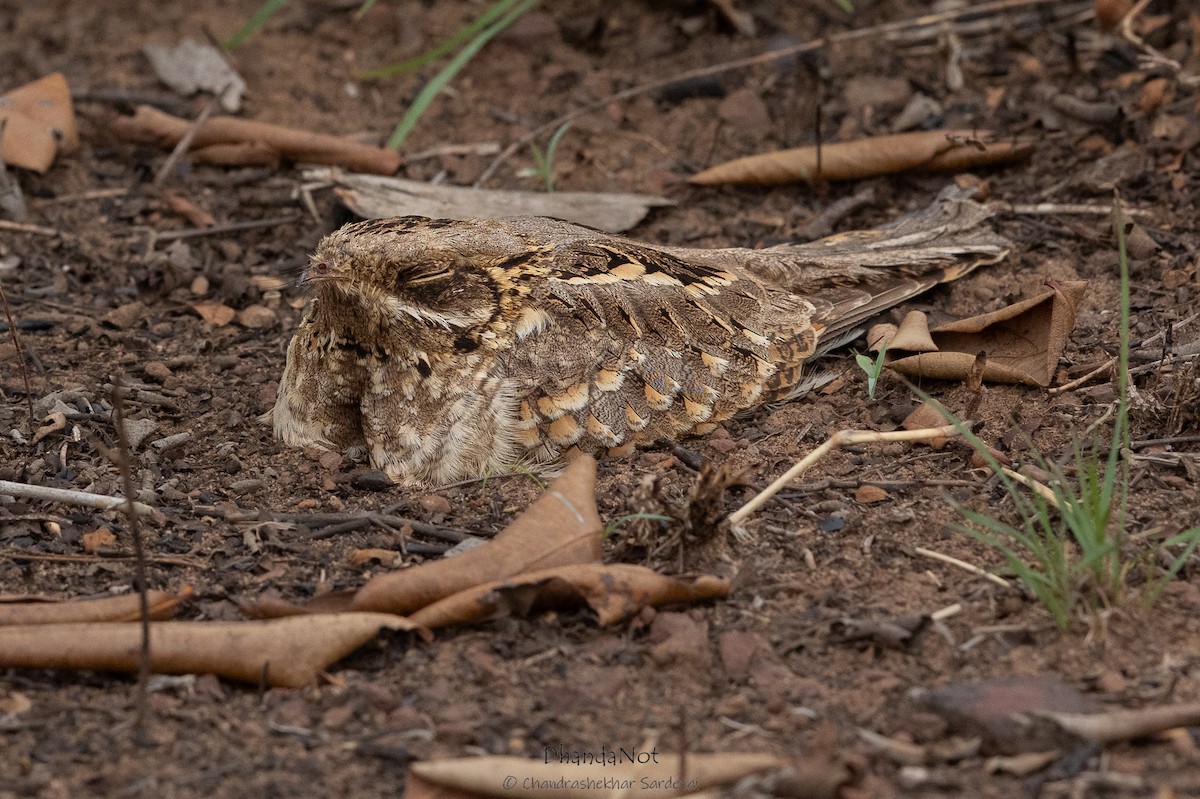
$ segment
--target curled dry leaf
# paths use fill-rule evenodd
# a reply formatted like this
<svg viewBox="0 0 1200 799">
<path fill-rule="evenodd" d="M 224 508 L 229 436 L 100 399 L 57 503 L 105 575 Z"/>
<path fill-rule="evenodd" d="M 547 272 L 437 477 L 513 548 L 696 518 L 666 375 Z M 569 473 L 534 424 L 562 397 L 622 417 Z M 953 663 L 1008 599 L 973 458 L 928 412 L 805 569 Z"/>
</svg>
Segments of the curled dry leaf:
<svg viewBox="0 0 1200 799">
<path fill-rule="evenodd" d="M 627 795 L 623 790 L 607 791 L 602 794 L 593 789 L 569 786 L 604 785 L 606 780 L 629 782 L 636 790 L 627 794 L 648 798 L 679 796 L 733 783 L 753 774 L 783 767 L 785 763 L 774 755 L 735 753 L 688 753 L 683 765 L 678 755 L 661 753 L 656 750 L 621 750 L 630 756 L 623 759 L 621 752 L 608 752 L 600 763 L 581 763 L 572 751 L 548 749 L 541 759 L 533 760 L 510 756 L 492 756 L 425 761 L 411 764 L 406 794 L 408 798 L 440 796 L 511 797 L 519 786 L 518 795 L 532 799 L 567 799 L 605 795 Z M 505 787 L 506 777 L 510 778 L 511 787 Z M 681 772 L 687 781 L 680 780 Z"/>
<path fill-rule="evenodd" d="M 394 615 L 371 613 L 348 613 L 327 615 L 309 615 L 266 621 L 226 622 L 163 622 L 150 625 L 150 671 L 169 674 L 206 673 L 253 683 L 264 681 L 273 686 L 295 688 L 311 683 L 319 672 L 376 636 L 382 630 L 418 631 L 414 624 Z M 70 624 L 0 627 L 0 667 L 74 669 L 137 672 L 141 642 L 140 622 L 105 624 Z"/>
<path fill-rule="evenodd" d="M 991 132 L 966 130 L 938 130 L 880 136 L 846 142 L 823 144 L 820 148 L 820 162 L 818 166 L 818 147 L 810 146 L 743 157 L 707 169 L 690 178 L 689 183 L 705 185 L 732 183 L 748 183 L 766 185 L 800 182 L 851 180 L 911 170 L 934 171 L 948 170 L 955 171 L 1024 159 L 1033 152 L 1034 143 L 1026 141 L 995 141 Z"/>
<path fill-rule="evenodd" d="M 139 619 L 139 598 L 135 593 L 125 595 L 80 601 L 0 603 L 0 626 L 19 625 L 40 625 L 97 622 L 127 622 Z M 146 592 L 151 620 L 163 620 L 173 617 L 179 606 L 191 598 L 192 588 L 185 588 L 177 594 L 157 590 Z"/>
<path fill-rule="evenodd" d="M 65 429 L 68 421 L 64 413 L 57 411 L 47 415 L 44 420 L 47 423 L 36 430 L 31 443 L 36 444 L 42 439 L 51 434 Z"/>
<path fill-rule="evenodd" d="M 654 607 L 726 597 L 729 591 L 729 581 L 715 576 L 667 576 L 638 565 L 589 563 L 536 571 L 508 579 L 476 586 L 422 608 L 410 616 L 411 620 L 430 629 L 456 624 L 481 622 L 510 615 L 521 615 L 541 609 L 574 608 L 585 604 L 595 612 L 601 625 L 609 625 L 633 616 L 649 605 Z"/>
<path fill-rule="evenodd" d="M 219 116 L 206 120 L 196 133 L 192 146 L 198 151 L 216 145 L 239 145 L 252 144 L 272 151 L 276 159 L 281 157 L 292 161 L 343 166 L 350 169 L 374 174 L 387 175 L 395 173 L 401 164 L 401 158 L 395 150 L 367 145 L 339 137 L 250 120 Z M 138 142 L 156 143 L 164 147 L 174 147 L 193 126 L 190 121 L 172 116 L 149 106 L 139 106 L 132 116 L 119 117 L 111 123 L 111 129 L 119 137 Z"/>
<path fill-rule="evenodd" d="M 407 614 L 472 587 L 547 568 L 598 561 L 601 554 L 603 527 L 595 505 L 595 460 L 589 456 L 581 456 L 572 462 L 565 472 L 549 486 L 546 492 L 491 541 L 450 558 L 427 563 L 415 568 L 379 576 L 371 580 L 355 595 L 352 604 L 354 610 Z"/>
<path fill-rule="evenodd" d="M 628 193 L 496 190 L 433 184 L 390 177 L 348 173 L 341 170 L 307 170 L 306 177 L 330 180 L 335 183 L 337 195 L 355 214 L 367 218 L 413 215 L 450 219 L 487 218 L 520 215 L 548 216 L 611 232 L 623 232 L 640 222 L 652 207 L 674 205 L 673 201 L 663 197 Z"/>
<path fill-rule="evenodd" d="M 1086 290 L 1086 281 L 1051 281 L 1045 283 L 1051 290 L 1041 295 L 990 313 L 911 333 L 910 341 L 931 342 L 936 350 L 896 358 L 886 363 L 890 368 L 907 376 L 952 380 L 965 380 L 972 377 L 972 369 L 982 372 L 977 377 L 986 382 L 1048 386 L 1053 379 L 1059 358 L 1075 325 L 1076 309 Z M 894 341 L 887 342 L 889 355 L 905 350 Z M 905 321 L 911 319 L 924 325 L 924 314 L 909 314 Z M 985 359 L 979 360 L 979 353 L 986 353 Z"/>
<path fill-rule="evenodd" d="M 0 96 L 0 119 L 7 120 L 2 145 L 4 163 L 43 173 L 49 168 L 58 152 L 70 153 L 79 146 L 76 118 L 67 81 L 61 73 L 53 73 Z"/>
</svg>

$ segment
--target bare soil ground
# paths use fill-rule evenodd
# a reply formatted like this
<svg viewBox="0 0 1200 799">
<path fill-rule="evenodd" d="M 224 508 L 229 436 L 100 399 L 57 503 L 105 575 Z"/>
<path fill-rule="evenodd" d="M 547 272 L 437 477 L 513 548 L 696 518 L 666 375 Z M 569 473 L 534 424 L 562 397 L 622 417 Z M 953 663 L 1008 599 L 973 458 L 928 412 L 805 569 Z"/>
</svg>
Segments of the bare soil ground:
<svg viewBox="0 0 1200 799">
<path fill-rule="evenodd" d="M 937 451 L 910 445 L 870 446 L 831 457 L 748 525 L 753 538 L 688 558 L 687 567 L 733 577 L 730 599 L 603 630 L 586 613 L 546 615 L 442 633 L 434 642 L 377 641 L 336 666 L 331 678 L 303 691 L 261 690 L 206 678 L 165 685 L 151 695 L 150 746 L 132 741 L 133 681 L 104 673 L 0 672 L 0 708 L 22 696 L 31 707 L 0 721 L 0 797 L 395 796 L 410 760 L 487 753 L 540 757 L 546 746 L 591 750 L 656 742 L 669 751 L 767 751 L 797 760 L 834 753 L 856 770 L 846 795 L 1018 795 L 1027 778 L 986 773 L 982 754 L 908 773 L 858 740 L 858 728 L 925 743 L 947 735 L 946 722 L 910 700 L 909 690 L 1007 675 L 1053 675 L 1110 707 L 1200 701 L 1200 566 L 1189 562 L 1149 614 L 1138 604 L 1157 563 L 1134 569 L 1127 600 L 1061 634 L 1036 602 L 913 552 L 920 546 L 1003 571 L 1002 557 L 959 532 L 945 495 L 1011 519 L 1012 508 L 960 444 Z M 258 6 L 257 0 L 216 3 L 0 1 L 0 71 L 4 90 L 60 69 L 78 94 L 83 148 L 42 176 L 20 173 L 35 223 L 64 231 L 57 237 L 0 231 L 0 278 L 23 336 L 36 402 L 55 394 L 80 412 L 66 429 L 31 445 L 23 384 L 10 343 L 0 343 L 0 478 L 120 494 L 109 404 L 114 373 L 143 386 L 130 415 L 148 431 L 134 458 L 141 498 L 167 510 L 167 523 L 149 534 L 152 587 L 196 587 L 185 618 L 238 619 L 236 600 L 271 594 L 294 600 L 360 584 L 381 567 L 349 565 L 355 548 L 399 548 L 395 535 L 370 528 L 310 541 L 310 524 L 231 523 L 195 508 L 320 512 L 383 508 L 443 526 L 494 533 L 539 493 L 531 479 L 511 478 L 423 494 L 356 481 L 358 463 L 322 461 L 278 445 L 257 418 L 270 407 L 303 299 L 291 283 L 318 238 L 344 221 L 331 194 L 317 193 L 322 226 L 301 211 L 298 172 L 185 166 L 170 183 L 224 223 L 293 215 L 295 220 L 268 228 L 154 243 L 153 233 L 188 228 L 147 186 L 167 154 L 113 138 L 106 125 L 125 105 L 88 99 L 102 89 L 161 94 L 141 46 L 233 32 Z M 1193 77 L 1190 86 L 1168 69 L 1140 70 L 1132 44 L 1100 33 L 1086 13 L 961 35 L 963 86 L 947 86 L 947 38 L 911 43 L 877 37 L 806 59 L 789 59 L 617 104 L 579 120 L 564 137 L 554 166 L 559 189 L 662 192 L 679 204 L 656 212 L 631 235 L 659 243 L 730 247 L 787 240 L 831 203 L 870 185 L 875 198 L 837 228 L 869 227 L 926 204 L 949 177 L 903 175 L 826 188 L 692 188 L 683 181 L 700 168 L 758 150 L 812 143 L 818 104 L 828 139 L 887 133 L 918 92 L 937 102 L 917 125 L 990 129 L 1038 139 L 1031 162 L 983 174 L 998 201 L 1109 204 L 1114 184 L 1141 214 L 1131 235 L 1135 342 L 1200 311 L 1198 166 L 1200 23 L 1189 2 L 1160 0 L 1145 13 L 1143 35 Z M 924 2 L 861 3 L 852 17 L 823 2 L 744 4 L 759 26 L 754 38 L 739 34 L 705 3 L 548 3 L 484 49 L 415 129 L 408 150 L 512 139 L 562 112 L 638 82 L 847 29 L 926 14 Z M 357 21 L 354 2 L 292 2 L 234 56 L 249 85 L 243 116 L 381 142 L 419 87 L 419 77 L 366 84 L 354 72 L 415 55 L 447 37 L 486 6 L 475 2 L 382 2 Z M 1099 366 L 1117 350 L 1118 270 L 1112 226 L 1105 215 L 1007 214 L 996 225 L 1017 244 L 1010 258 L 910 305 L 966 317 L 1036 294 L 1046 277 L 1092 281 L 1059 375 L 1061 383 Z M 128 529 L 118 515 L 0 498 L 0 592 L 75 597 L 108 593 L 131 584 Z M 894 429 L 915 398 L 886 374 L 874 402 L 849 357 L 837 389 L 756 414 L 682 446 L 701 458 L 738 465 L 763 486 L 838 428 Z M 1178 443 L 1136 449 L 1129 529 L 1151 544 L 1200 521 L 1195 371 L 1157 366 L 1136 375 L 1133 439 L 1184 438 Z M 1021 430 L 1051 459 L 1067 455 L 1088 429 L 1109 433 L 1114 390 L 1107 376 L 1060 396 L 1025 387 L 989 387 L 978 413 L 984 439 L 1004 452 L 1026 449 Z M 1170 796 L 1200 793 L 1198 754 L 1188 739 L 1108 746 L 1050 775 L 1060 794 L 1079 771 L 1118 771 Z M 601 464 L 598 504 L 606 521 L 631 513 L 634 488 L 653 473 L 681 497 L 695 477 L 678 453 L 659 448 Z M 847 620 L 881 622 L 926 614 L 959 602 L 963 611 L 900 642 L 849 635 Z M 487 166 L 488 156 L 447 155 L 409 163 L 403 175 L 468 184 Z M 270 310 L 219 328 L 202 321 L 188 304 L 203 299 Z M 533 164 L 525 151 L 499 169 L 490 186 L 538 189 L 517 170 Z M 925 387 L 957 411 L 968 401 L 964 387 L 934 382 Z M 106 526 L 116 537 L 106 551 L 86 556 L 82 537 Z M 858 486 L 883 485 L 882 502 L 856 502 Z M 1091 123 L 1078 105 L 1119 111 L 1114 119 Z M 753 495 L 743 487 L 729 493 L 730 511 Z M 188 440 L 166 448 L 150 443 L 186 431 Z M 1196 339 L 1196 326 L 1179 330 L 1175 345 Z M 122 192 L 93 200 L 78 195 L 105 188 Z"/>
</svg>

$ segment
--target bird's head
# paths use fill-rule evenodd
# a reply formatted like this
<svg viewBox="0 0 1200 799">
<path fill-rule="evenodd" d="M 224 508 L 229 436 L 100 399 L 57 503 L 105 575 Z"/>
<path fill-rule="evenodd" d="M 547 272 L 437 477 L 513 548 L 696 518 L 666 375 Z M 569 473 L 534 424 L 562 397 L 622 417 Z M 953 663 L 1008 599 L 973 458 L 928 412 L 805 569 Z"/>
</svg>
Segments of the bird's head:
<svg viewBox="0 0 1200 799">
<path fill-rule="evenodd" d="M 300 281 L 313 288 L 325 306 L 353 306 L 356 312 L 377 315 L 407 327 L 413 325 L 458 332 L 483 325 L 497 316 L 502 297 L 491 267 L 523 249 L 522 243 L 489 227 L 489 222 L 435 220 L 422 217 L 402 217 L 349 224 L 325 237 L 317 247 Z"/>
</svg>

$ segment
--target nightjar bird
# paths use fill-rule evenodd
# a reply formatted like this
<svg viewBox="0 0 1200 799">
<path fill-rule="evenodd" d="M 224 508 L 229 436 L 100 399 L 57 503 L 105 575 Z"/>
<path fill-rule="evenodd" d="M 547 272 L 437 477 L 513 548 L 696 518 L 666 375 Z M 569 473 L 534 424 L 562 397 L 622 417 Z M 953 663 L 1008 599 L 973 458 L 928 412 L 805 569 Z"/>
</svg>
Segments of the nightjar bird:
<svg viewBox="0 0 1200 799">
<path fill-rule="evenodd" d="M 849 339 L 863 321 L 913 295 L 1004 257 L 1010 244 L 988 227 L 989 210 L 951 187 L 930 207 L 878 229 L 837 235 L 810 244 L 705 250 L 645 244 L 550 218 L 443 220 L 409 216 L 349 224 L 321 240 L 302 279 L 314 294 L 287 351 L 287 363 L 270 418 L 277 438 L 289 445 L 329 448 L 363 455 L 401 485 L 434 486 L 509 470 L 517 463 L 551 463 L 573 447 L 588 452 L 613 451 L 704 432 L 740 412 L 804 392 L 806 361 Z"/>
</svg>

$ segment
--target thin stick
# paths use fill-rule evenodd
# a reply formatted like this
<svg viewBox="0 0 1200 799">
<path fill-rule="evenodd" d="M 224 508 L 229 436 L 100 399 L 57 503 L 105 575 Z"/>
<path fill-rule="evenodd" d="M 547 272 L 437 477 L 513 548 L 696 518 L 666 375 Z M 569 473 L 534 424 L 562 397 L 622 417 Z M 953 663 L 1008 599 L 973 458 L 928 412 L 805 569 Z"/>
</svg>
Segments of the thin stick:
<svg viewBox="0 0 1200 799">
<path fill-rule="evenodd" d="M 32 390 L 28 374 L 28 369 L 17 331 L 16 325 L 11 314 L 11 310 L 2 286 L 0 284 L 0 303 L 2 303 L 9 330 L 10 336 L 16 350 L 20 369 L 24 384 L 31 432 L 36 430 L 36 418 L 32 398 Z"/>
<path fill-rule="evenodd" d="M 0 220 L 0 230 L 5 230 L 15 232 L 36 234 L 40 235 L 57 236 L 61 235 L 60 231 L 56 229 L 32 224 L 15 222 L 8 220 Z"/>
<path fill-rule="evenodd" d="M 0 480 L 0 494 L 42 501 L 57 502 L 105 510 L 124 509 L 128 504 L 126 498 L 109 496 L 74 490 L 57 488 Z M 140 502 L 133 502 L 132 507 L 139 514 L 153 517 L 157 515 L 157 510 Z"/>
<path fill-rule="evenodd" d="M 155 189 L 161 189 L 181 157 L 190 147 L 200 129 L 215 110 L 219 101 L 219 94 L 210 99 L 210 100 L 186 131 L 162 165 L 152 184 Z"/>
<path fill-rule="evenodd" d="M 969 429 L 971 422 L 963 422 L 961 427 L 957 425 L 946 425 L 942 427 L 888 432 L 861 430 L 844 430 L 836 433 L 734 513 L 727 519 L 731 525 L 739 524 L 792 481 L 833 450 L 848 445 L 864 443 L 879 443 L 909 441 L 925 441 L 958 436 L 964 427 Z"/>
<path fill-rule="evenodd" d="M 1047 393 L 1051 395 L 1055 395 L 1067 392 L 1079 387 L 1105 372 L 1112 369 L 1116 362 L 1116 358 L 1112 358 L 1100 366 L 1084 375 L 1058 387 L 1048 388 Z"/>
<path fill-rule="evenodd" d="M 1000 470 L 1008 477 L 1021 484 L 1038 494 L 1057 510 L 1060 509 L 1057 498 L 1052 490 L 1042 483 L 1032 478 L 1004 466 L 1000 466 Z"/>
<path fill-rule="evenodd" d="M 21 191 L 20 183 L 16 178 L 9 175 L 2 153 L 4 133 L 7 125 L 7 118 L 0 118 L 0 214 L 6 215 L 17 222 L 22 222 L 28 217 L 28 209 Z"/>
<path fill-rule="evenodd" d="M 135 492 L 132 475 L 131 453 L 125 424 L 124 391 L 121 377 L 118 373 L 113 379 L 112 393 L 115 425 L 118 441 L 118 466 L 126 502 L 124 506 L 127 514 L 134 548 L 134 586 L 139 596 L 139 612 L 141 631 L 141 640 L 136 698 L 135 735 L 144 738 L 148 704 L 148 684 L 150 673 L 150 621 L 145 550 L 140 528 L 139 514 L 133 507 Z"/>
<path fill-rule="evenodd" d="M 116 198 L 129 194 L 129 188 L 120 187 L 120 188 L 99 189 L 70 194 L 59 195 L 51 198 L 38 199 L 37 202 L 43 204 L 60 204 Z"/>
<path fill-rule="evenodd" d="M 1133 450 L 1151 446 L 1171 445 L 1181 443 L 1189 443 L 1200 442 L 1200 435 L 1183 435 L 1163 438 L 1145 439 L 1131 442 L 1130 446 Z"/>
<path fill-rule="evenodd" d="M 921 547 L 915 547 L 913 552 L 918 555 L 952 565 L 988 580 L 1002 587 L 1011 588 L 1012 584 L 1008 581 L 977 566 L 968 562 L 931 550 Z"/>
<path fill-rule="evenodd" d="M 961 603 L 954 603 L 931 613 L 929 618 L 933 621 L 943 621 L 948 618 L 955 616 L 962 612 L 963 607 Z"/>
<path fill-rule="evenodd" d="M 199 229 L 188 229 L 162 232 L 155 235 L 155 240 L 159 242 L 176 240 L 201 236 L 209 236 L 292 223 L 302 216 L 296 213 L 288 216 L 257 220 L 252 220 Z"/>
<path fill-rule="evenodd" d="M 998 208 L 1013 214 L 1032 215 L 1111 215 L 1113 211 L 1113 205 L 1060 203 L 1042 202 L 1044 203 L 1026 204 L 995 203 Z M 1125 215 L 1131 217 L 1152 217 L 1152 212 L 1140 209 L 1130 209 L 1125 211 Z"/>
<path fill-rule="evenodd" d="M 77 563 L 123 562 L 135 560 L 135 555 L 121 553 L 88 555 L 32 553 L 18 550 L 6 550 L 0 550 L 0 557 L 8 560 Z M 183 556 L 147 556 L 145 559 L 147 563 L 195 568 L 207 568 L 210 562 Z"/>
<path fill-rule="evenodd" d="M 657 90 L 678 82 L 688 81 L 762 64 L 818 50 L 830 44 L 843 43 L 908 29 L 927 27 L 953 21 L 965 17 L 1049 4 L 1056 0 L 995 0 L 989 2 L 941 13 L 926 15 L 914 19 L 897 21 L 838 33 L 747 57 L 687 71 L 665 78 L 638 85 L 589 103 L 531 130 L 506 147 L 487 167 L 473 185 L 479 188 L 492 176 L 501 164 L 530 142 L 570 121 L 615 103 Z"/>
</svg>

